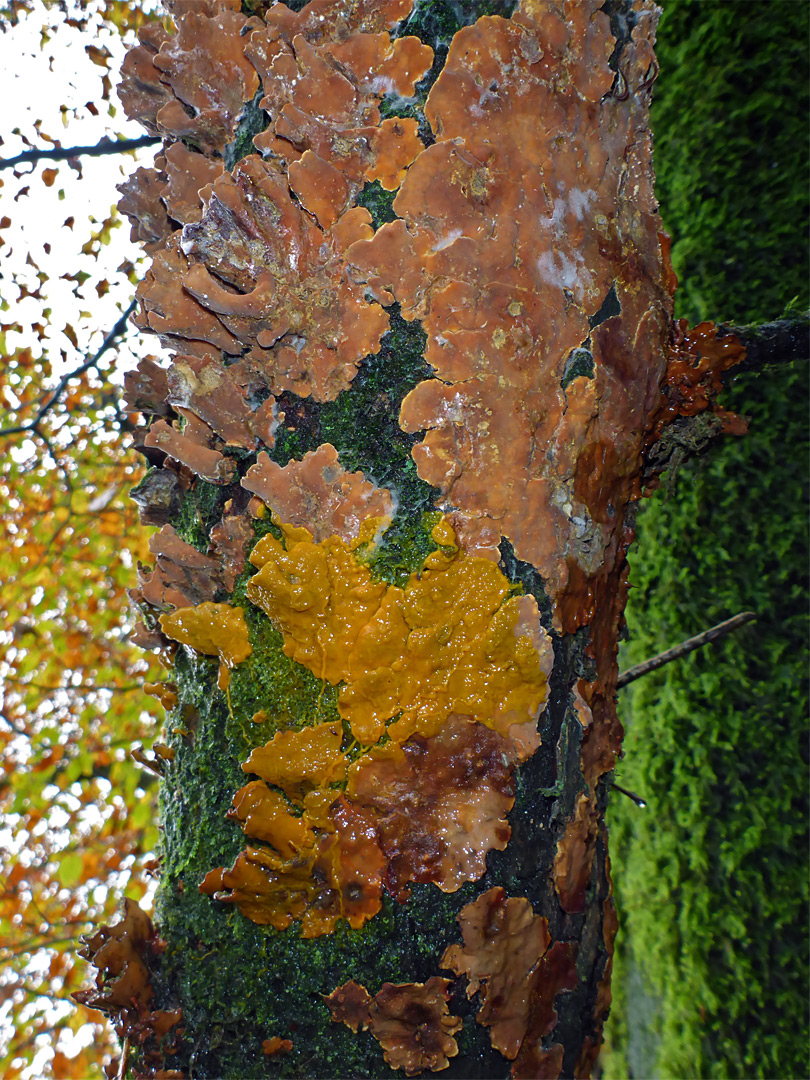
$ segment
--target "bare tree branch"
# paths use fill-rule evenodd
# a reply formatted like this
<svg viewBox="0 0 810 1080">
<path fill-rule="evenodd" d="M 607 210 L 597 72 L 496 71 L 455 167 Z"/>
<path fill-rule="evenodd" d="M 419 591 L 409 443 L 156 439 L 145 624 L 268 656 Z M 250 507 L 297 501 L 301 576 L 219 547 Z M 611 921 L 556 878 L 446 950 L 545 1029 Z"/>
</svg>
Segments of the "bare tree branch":
<svg viewBox="0 0 810 1080">
<path fill-rule="evenodd" d="M 116 338 L 124 333 L 129 317 L 136 310 L 137 302 L 134 298 L 109 332 L 97 351 L 80 366 L 65 374 L 31 420 L 16 426 L 0 429 L 0 436 L 32 433 L 43 437 L 39 427 L 43 418 L 57 402 L 69 382 L 97 365 L 104 354 L 109 350 Z"/>
<path fill-rule="evenodd" d="M 128 139 L 116 139 L 104 138 L 96 144 L 68 147 L 57 146 L 45 148 L 33 148 L 8 159 L 0 159 L 0 171 L 22 164 L 33 163 L 43 160 L 67 160 L 81 156 L 93 157 L 135 150 L 141 147 L 159 143 L 163 140 L 156 136 L 145 135 Z"/>
<path fill-rule="evenodd" d="M 640 808 L 646 808 L 647 804 L 646 800 L 637 794 L 615 783 L 611 784 L 611 790 L 615 790 L 629 798 Z"/>
<path fill-rule="evenodd" d="M 619 675 L 616 688 L 621 688 L 640 677 L 669 663 L 710 642 L 728 634 L 757 618 L 756 613 L 748 611 L 738 614 L 675 646 L 631 668 Z"/>
<path fill-rule="evenodd" d="M 746 348 L 746 357 L 740 362 L 727 371 L 727 379 L 745 371 L 761 371 L 795 361 L 810 358 L 810 312 L 787 315 L 770 323 L 746 326 L 718 325 L 718 339 L 733 333 Z"/>
</svg>

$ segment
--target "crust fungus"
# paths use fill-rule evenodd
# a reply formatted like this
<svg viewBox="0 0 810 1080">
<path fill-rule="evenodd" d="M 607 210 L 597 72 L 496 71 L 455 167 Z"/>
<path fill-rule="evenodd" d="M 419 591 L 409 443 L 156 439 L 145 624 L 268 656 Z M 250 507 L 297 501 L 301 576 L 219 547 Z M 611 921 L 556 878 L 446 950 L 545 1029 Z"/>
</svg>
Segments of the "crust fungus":
<svg viewBox="0 0 810 1080">
<path fill-rule="evenodd" d="M 120 1038 L 141 1049 L 143 1063 L 150 1071 L 144 1075 L 153 1075 L 175 1051 L 166 1035 L 181 1022 L 182 1010 L 151 1010 L 150 1005 L 154 996 L 150 973 L 156 967 L 161 950 L 161 944 L 148 916 L 132 899 L 124 898 L 124 915 L 117 924 L 102 927 L 90 937 L 83 937 L 79 955 L 93 964 L 97 971 L 95 988 L 79 991 L 72 995 L 75 1000 L 91 1009 L 98 1009 L 110 1017 Z"/>
<path fill-rule="evenodd" d="M 493 562 L 465 555 L 455 547 L 452 531 L 445 523 L 433 533 L 447 547 L 428 556 L 420 573 L 413 574 L 403 589 L 378 583 L 344 540 L 334 535 L 316 544 L 306 529 L 281 524 L 282 540 L 268 534 L 255 546 L 250 559 L 260 570 L 247 585 L 247 597 L 263 609 L 284 635 L 284 652 L 330 683 L 345 682 L 339 693 L 339 710 L 360 743 L 375 744 L 386 730 L 400 744 L 417 731 L 426 737 L 435 734 L 452 712 L 469 716 L 504 734 L 511 726 L 535 721 L 546 694 L 547 657 L 552 645 L 539 628 L 541 651 L 529 635 L 515 636 L 514 629 L 521 616 L 521 606 L 507 579 Z"/>
<path fill-rule="evenodd" d="M 324 998 L 335 1022 L 342 1022 L 353 1031 L 366 1030 L 383 1046 L 385 1062 L 393 1069 L 403 1069 L 409 1077 L 427 1070 L 438 1072 L 448 1067 L 449 1059 L 458 1055 L 458 1046 L 454 1036 L 462 1027 L 462 1019 L 449 1014 L 447 1003 L 450 980 L 433 976 L 425 983 L 385 984 L 373 998 L 364 987 L 351 980 Z"/>
<path fill-rule="evenodd" d="M 198 606 L 182 608 L 178 611 L 160 616 L 159 621 L 162 630 L 167 636 L 188 646 L 196 651 L 207 655 L 218 656 L 222 664 L 228 669 L 244 661 L 252 652 L 242 608 L 223 603 L 204 602 Z"/>
<path fill-rule="evenodd" d="M 182 225 L 199 221 L 202 214 L 202 203 L 201 192 L 208 188 L 224 171 L 224 166 L 220 162 L 190 150 L 180 141 L 168 147 L 164 152 L 166 181 L 161 197 L 171 218 Z"/>
<path fill-rule="evenodd" d="M 536 566 L 558 603 L 596 571 L 621 523 L 618 509 L 638 486 L 643 435 L 662 368 L 668 298 L 653 196 L 644 102 L 629 109 L 610 95 L 615 76 L 606 62 L 613 46 L 608 20 L 595 1 L 554 6 L 524 0 L 511 20 L 488 16 L 455 34 L 444 68 L 427 99 L 426 114 L 438 139 L 411 166 L 393 206 L 401 220 L 382 226 L 372 240 L 358 243 L 347 253 L 352 272 L 383 304 L 398 299 L 406 317 L 419 316 L 428 332 L 427 358 L 437 377 L 419 385 L 402 402 L 401 425 L 408 431 L 428 431 L 413 453 L 420 475 L 440 489 L 445 505 L 454 505 L 462 537 L 494 529 L 511 540 L 518 556 Z M 620 302 L 623 352 L 606 356 L 590 328 L 611 288 Z M 562 387 L 567 357 L 584 342 L 593 352 L 596 376 Z M 621 77 L 635 94 L 647 75 L 639 53 L 625 49 Z M 556 625 L 571 631 L 588 618 L 590 608 L 569 604 L 566 626 L 557 607 Z M 618 441 L 629 466 L 623 471 L 604 450 Z M 638 191 L 632 207 L 621 191 L 631 175 Z M 631 264 L 620 239 L 626 235 L 640 251 Z M 635 298 L 642 280 L 645 301 Z"/>
<path fill-rule="evenodd" d="M 241 361 L 226 366 L 209 354 L 203 356 L 177 355 L 167 372 L 168 386 L 167 402 L 187 421 L 191 413 L 205 423 L 210 431 L 215 434 L 227 445 L 255 451 L 258 440 L 270 446 L 274 444 L 274 432 L 277 420 L 274 414 L 275 400 L 270 396 L 255 410 L 249 402 L 254 390 L 265 389 L 264 380 Z"/>
<path fill-rule="evenodd" d="M 574 818 L 566 824 L 564 833 L 558 843 L 553 866 L 554 885 L 562 908 L 566 911 L 574 913 L 584 911 L 586 894 L 591 878 L 591 872 L 598 829 L 598 810 L 595 798 L 581 793 L 577 799 Z"/>
<path fill-rule="evenodd" d="M 166 187 L 165 158 L 161 155 L 155 159 L 155 168 L 138 168 L 122 183 L 115 188 L 123 195 L 118 204 L 119 211 L 127 216 L 131 226 L 130 239 L 136 243 L 141 243 L 148 254 L 153 254 L 173 230 L 166 208 L 160 197 Z"/>
<path fill-rule="evenodd" d="M 408 881 L 432 881 L 445 892 L 455 892 L 465 881 L 480 879 L 486 868 L 486 852 L 505 849 L 511 830 L 505 816 L 514 804 L 512 779 L 514 752 L 507 739 L 467 717 L 451 715 L 435 737 L 412 736 L 402 747 L 393 741 L 361 758 L 350 767 L 347 795 L 376 827 L 379 845 L 387 860 L 384 881 L 389 892 L 402 901 L 409 896 Z"/>
<path fill-rule="evenodd" d="M 575 943 L 551 942 L 546 918 L 535 915 L 528 900 L 521 898 L 507 898 L 503 887 L 494 887 L 463 908 L 458 918 L 465 944 L 449 946 L 440 965 L 468 978 L 467 997 L 480 991 L 482 1004 L 477 1016 L 478 1023 L 490 1028 L 492 1046 L 521 1067 L 520 1051 L 528 1034 L 527 1052 L 554 1029 L 557 1018 L 554 1002 L 557 994 L 576 985 Z"/>
<path fill-rule="evenodd" d="M 369 212 L 359 207 L 348 210 L 325 233 L 292 198 L 283 174 L 254 154 L 240 161 L 233 174 L 224 173 L 203 191 L 206 206 L 199 222 L 186 225 L 157 256 L 138 292 L 143 308 L 140 325 L 159 334 L 170 348 L 182 342 L 199 356 L 204 342 L 233 355 L 249 350 L 249 360 L 265 374 L 267 383 L 274 392 L 286 389 L 327 401 L 349 386 L 362 357 L 377 351 L 389 321 L 379 305 L 365 301 L 363 288 L 345 277 L 343 255 L 348 246 L 371 233 Z"/>
<path fill-rule="evenodd" d="M 333 40 L 323 37 L 323 27 L 312 23 L 302 11 L 297 33 L 287 15 L 278 24 L 268 12 L 267 27 L 254 32 L 245 51 L 260 72 L 265 96 L 259 102 L 272 118 L 269 129 L 256 137 L 253 144 L 262 153 L 277 160 L 288 168 L 290 184 L 301 202 L 326 229 L 347 209 L 364 182 L 377 179 L 389 191 L 399 186 L 407 168 L 423 148 L 414 119 L 381 119 L 378 103 L 386 92 L 412 96 L 416 82 L 426 73 L 432 63 L 433 51 L 415 38 L 391 39 L 386 32 L 358 32 Z M 355 30 L 359 12 L 349 16 Z"/>
<path fill-rule="evenodd" d="M 151 573 L 139 567 L 141 580 L 139 588 L 129 593 L 135 602 L 143 601 L 158 609 L 191 607 L 212 600 L 221 583 L 219 561 L 201 553 L 195 548 L 181 539 L 171 525 L 166 525 L 149 539 L 149 549 L 156 557 L 156 564 Z"/>
<path fill-rule="evenodd" d="M 200 890 L 224 902 L 237 904 L 242 914 L 255 922 L 283 930 L 299 919 L 304 939 L 332 933 L 338 920 L 343 918 L 355 929 L 379 912 L 383 858 L 377 847 L 374 832 L 354 809 L 334 791 L 328 794 L 329 811 L 317 815 L 318 832 L 310 831 L 308 817 L 298 818 L 283 809 L 280 794 L 276 800 L 268 787 L 260 792 L 256 781 L 236 793 L 233 816 L 239 818 L 245 831 L 256 830 L 278 850 L 249 846 L 238 856 L 232 869 L 218 868 L 209 872 L 200 884 Z M 289 818 L 303 823 L 297 828 Z M 264 813 L 269 805 L 273 816 Z"/>
<path fill-rule="evenodd" d="M 226 457 L 219 451 L 206 444 L 213 440 L 213 434 L 206 424 L 195 425 L 187 423 L 182 431 L 161 418 L 152 424 L 144 440 L 144 446 L 160 450 L 175 460 L 187 466 L 194 474 L 213 484 L 227 484 L 232 482 L 236 474 L 236 467 L 233 461 Z"/>
<path fill-rule="evenodd" d="M 348 543 L 358 539 L 362 523 L 369 518 L 391 520 L 395 503 L 389 491 L 378 488 L 360 472 L 348 473 L 339 462 L 337 450 L 327 443 L 282 467 L 271 460 L 266 454 L 261 454 L 242 480 L 242 487 L 258 495 L 284 522 L 311 530 L 314 541 L 320 542 L 335 534 Z"/>
<path fill-rule="evenodd" d="M 152 59 L 162 82 L 172 89 L 172 96 L 157 113 L 156 120 L 159 130 L 189 141 L 209 153 L 221 153 L 232 138 L 242 109 L 253 97 L 260 83 L 255 69 L 244 55 L 242 32 L 248 20 L 238 12 L 220 7 L 215 15 L 209 16 L 199 11 L 184 9 L 177 20 L 177 34 L 165 41 Z"/>
<path fill-rule="evenodd" d="M 262 1052 L 269 1057 L 287 1054 L 293 1049 L 293 1044 L 291 1040 L 282 1038 L 278 1036 L 274 1036 L 270 1038 L 262 1041 Z"/>
<path fill-rule="evenodd" d="M 718 337 L 718 328 L 711 322 L 702 322 L 689 330 L 685 319 L 676 323 L 664 390 L 665 397 L 656 428 L 656 435 L 677 417 L 690 417 L 710 409 L 721 421 L 721 430 L 733 434 L 743 434 L 748 430 L 743 419 L 717 406 L 716 399 L 723 387 L 722 374 L 745 358 L 746 349 L 734 334 Z"/>
<path fill-rule="evenodd" d="M 156 54 L 163 44 L 170 39 L 170 35 L 158 20 L 148 23 L 138 31 L 139 44 L 128 51 L 122 64 L 118 93 L 128 118 L 139 121 L 151 135 L 158 135 L 157 113 L 172 97 L 171 91 L 160 79 L 160 74 L 153 61 Z"/>
<path fill-rule="evenodd" d="M 512 769 L 540 746 L 534 722 L 545 696 L 551 649 L 532 599 L 517 596 L 494 563 L 461 554 L 446 521 L 434 527 L 434 539 L 442 545 L 402 589 L 377 582 L 355 552 L 378 527 L 377 518 L 366 518 L 350 542 L 333 532 L 316 543 L 307 528 L 282 522 L 273 514 L 282 537 L 266 534 L 249 557 L 258 570 L 247 586 L 247 597 L 265 611 L 284 635 L 284 651 L 327 682 L 342 683 L 337 705 L 361 744 L 376 744 L 388 726 L 389 743 L 363 753 L 347 771 L 342 725 L 327 723 L 276 733 L 266 746 L 254 750 L 241 768 L 260 777 L 237 792 L 231 813 L 249 836 L 273 845 L 275 852 L 249 847 L 230 870 L 212 871 L 201 888 L 237 904 L 247 917 L 279 927 L 301 918 L 304 936 L 330 932 L 339 916 L 357 926 L 378 909 L 381 884 L 403 901 L 410 881 L 432 881 L 448 893 L 485 873 L 487 851 L 505 848 L 511 830 L 505 817 L 513 804 Z M 301 484 L 285 497 L 295 505 L 309 477 L 318 477 L 318 511 L 307 505 L 307 521 L 331 515 L 331 527 L 379 493 L 357 475 L 341 471 L 333 447 L 324 447 L 289 471 Z M 284 470 L 274 466 L 267 478 L 281 494 Z M 349 776 L 345 797 L 332 786 Z M 171 631 L 183 611 L 161 622 Z"/>
</svg>

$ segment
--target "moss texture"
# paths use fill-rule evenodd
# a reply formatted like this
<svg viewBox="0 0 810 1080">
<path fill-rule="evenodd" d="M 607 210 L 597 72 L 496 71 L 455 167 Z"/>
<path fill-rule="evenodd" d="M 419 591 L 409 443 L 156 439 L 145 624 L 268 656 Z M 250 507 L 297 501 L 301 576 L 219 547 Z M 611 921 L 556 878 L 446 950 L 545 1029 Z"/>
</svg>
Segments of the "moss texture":
<svg viewBox="0 0 810 1080">
<path fill-rule="evenodd" d="M 639 517 L 640 544 L 631 558 L 630 641 L 622 666 L 629 666 L 741 610 L 756 610 L 758 623 L 642 680 L 626 692 L 622 712 L 629 730 L 616 780 L 647 799 L 646 811 L 615 794 L 610 805 L 611 851 L 621 921 L 605 1077 L 797 1077 L 807 1074 L 807 766 L 806 594 L 806 366 L 739 378 L 722 403 L 750 417 L 750 435 L 726 442 L 680 474 L 674 498 L 659 492 Z M 653 111 L 659 196 L 665 223 L 674 235 L 673 260 L 683 283 L 677 301 L 682 316 L 748 321 L 778 317 L 792 297 L 807 300 L 807 245 L 796 242 L 796 223 L 805 218 L 806 11 L 794 3 L 690 3 L 668 0 L 658 34 L 661 69 Z"/>
</svg>

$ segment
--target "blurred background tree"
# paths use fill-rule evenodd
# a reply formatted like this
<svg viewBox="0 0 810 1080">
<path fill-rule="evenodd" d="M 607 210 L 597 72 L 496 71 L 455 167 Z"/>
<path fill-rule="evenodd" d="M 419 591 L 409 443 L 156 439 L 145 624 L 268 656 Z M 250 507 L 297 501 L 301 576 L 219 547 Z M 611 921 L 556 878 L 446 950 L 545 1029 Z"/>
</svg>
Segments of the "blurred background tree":
<svg viewBox="0 0 810 1080">
<path fill-rule="evenodd" d="M 603 1064 L 605 1077 L 796 1077 L 808 1075 L 807 522 L 807 361 L 735 379 L 722 404 L 749 417 L 749 435 L 722 443 L 679 473 L 673 495 L 660 489 L 639 515 L 639 543 L 631 554 L 630 638 L 621 659 L 625 668 L 741 610 L 756 610 L 758 622 L 632 684 L 621 703 L 627 734 L 616 781 L 646 798 L 646 810 L 614 794 L 608 815 L 614 883 L 620 915 L 612 1013 Z M 675 310 L 693 323 L 706 318 L 744 323 L 775 318 L 788 306 L 804 311 L 808 305 L 807 192 L 807 6 L 786 1 L 665 0 L 656 45 L 661 69 L 652 108 L 658 197 L 680 283 Z"/>
</svg>

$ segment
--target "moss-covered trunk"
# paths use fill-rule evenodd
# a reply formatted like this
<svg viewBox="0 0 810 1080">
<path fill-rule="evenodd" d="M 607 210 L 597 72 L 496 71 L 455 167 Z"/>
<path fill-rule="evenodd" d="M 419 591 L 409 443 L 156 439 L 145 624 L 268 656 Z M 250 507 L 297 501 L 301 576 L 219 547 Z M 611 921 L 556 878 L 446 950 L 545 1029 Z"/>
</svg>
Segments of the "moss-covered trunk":
<svg viewBox="0 0 810 1080">
<path fill-rule="evenodd" d="M 169 714 L 159 758 L 163 839 L 156 921 L 166 950 L 150 945 L 152 1010 L 183 1009 L 163 1043 L 171 1068 L 198 1076 L 378 1077 L 445 1070 L 450 1077 L 589 1075 L 608 1008 L 614 921 L 603 820 L 607 786 L 622 736 L 615 712 L 616 654 L 625 598 L 626 557 L 648 449 L 666 422 L 710 404 L 713 369 L 737 355 L 705 328 L 693 339 L 671 325 L 671 274 L 653 196 L 647 106 L 654 74 L 654 9 L 646 2 L 443 2 L 314 0 L 308 6 L 205 0 L 170 4 L 177 33 L 149 28 L 125 65 L 122 98 L 129 113 L 166 137 L 165 154 L 125 186 L 125 207 L 154 261 L 139 291 L 140 321 L 174 356 L 166 368 L 148 360 L 128 380 L 129 401 L 148 417 L 143 449 L 154 466 L 136 494 L 147 521 L 161 526 L 135 598 L 145 616 L 142 643 L 171 653 L 175 685 L 162 690 Z M 154 1032 L 140 1040 L 140 1069 L 161 1063 Z M 161 1027 L 141 1009 L 139 1031 Z"/>
</svg>

